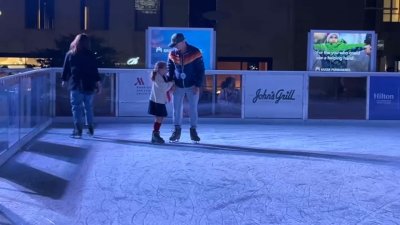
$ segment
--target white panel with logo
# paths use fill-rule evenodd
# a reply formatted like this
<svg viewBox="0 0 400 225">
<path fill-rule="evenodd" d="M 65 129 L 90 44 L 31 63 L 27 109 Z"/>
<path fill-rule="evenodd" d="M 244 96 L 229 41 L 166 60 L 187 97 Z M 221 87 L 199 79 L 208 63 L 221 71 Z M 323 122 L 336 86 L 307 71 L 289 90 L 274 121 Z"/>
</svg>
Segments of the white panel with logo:
<svg viewBox="0 0 400 225">
<path fill-rule="evenodd" d="M 118 77 L 119 81 L 118 93 L 119 95 L 119 116 L 149 116 L 147 112 L 151 87 L 150 70 L 133 70 L 130 72 L 121 72 Z"/>
<path fill-rule="evenodd" d="M 244 83 L 245 96 L 244 97 L 244 118 L 303 118 L 303 97 L 304 85 L 303 76 L 295 75 L 281 75 L 246 76 Z"/>
</svg>

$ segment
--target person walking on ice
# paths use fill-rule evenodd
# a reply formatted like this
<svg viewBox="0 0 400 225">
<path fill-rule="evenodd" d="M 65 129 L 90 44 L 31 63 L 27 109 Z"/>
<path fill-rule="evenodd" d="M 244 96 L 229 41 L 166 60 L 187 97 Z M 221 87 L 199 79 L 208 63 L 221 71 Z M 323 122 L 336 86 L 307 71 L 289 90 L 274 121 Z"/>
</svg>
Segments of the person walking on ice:
<svg viewBox="0 0 400 225">
<path fill-rule="evenodd" d="M 82 112 L 84 113 L 88 127 L 88 134 L 93 137 L 94 133 L 94 127 L 93 122 L 94 118 L 93 109 L 93 105 L 94 95 L 101 93 L 101 78 L 99 74 L 95 54 L 90 49 L 90 40 L 87 34 L 82 33 L 77 35 L 70 45 L 70 49 L 66 54 L 63 67 L 62 78 L 62 86 L 68 86 L 70 93 L 70 101 L 72 114 L 73 118 L 74 128 L 71 138 L 82 138 L 83 118 Z"/>
</svg>

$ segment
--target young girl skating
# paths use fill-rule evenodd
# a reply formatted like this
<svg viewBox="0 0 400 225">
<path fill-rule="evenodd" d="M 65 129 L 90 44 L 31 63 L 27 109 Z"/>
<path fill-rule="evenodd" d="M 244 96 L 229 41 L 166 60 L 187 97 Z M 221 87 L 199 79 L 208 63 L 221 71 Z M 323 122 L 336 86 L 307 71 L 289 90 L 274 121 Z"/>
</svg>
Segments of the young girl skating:
<svg viewBox="0 0 400 225">
<path fill-rule="evenodd" d="M 167 115 L 166 104 L 169 100 L 168 96 L 168 92 L 173 85 L 172 81 L 168 82 L 167 71 L 168 73 L 167 67 L 167 63 L 163 61 L 158 61 L 155 66 L 151 74 L 152 86 L 149 103 L 148 113 L 155 116 L 155 121 L 153 127 L 151 142 L 159 144 L 165 143 L 164 139 L 160 135 L 160 128 L 163 120 Z"/>
</svg>

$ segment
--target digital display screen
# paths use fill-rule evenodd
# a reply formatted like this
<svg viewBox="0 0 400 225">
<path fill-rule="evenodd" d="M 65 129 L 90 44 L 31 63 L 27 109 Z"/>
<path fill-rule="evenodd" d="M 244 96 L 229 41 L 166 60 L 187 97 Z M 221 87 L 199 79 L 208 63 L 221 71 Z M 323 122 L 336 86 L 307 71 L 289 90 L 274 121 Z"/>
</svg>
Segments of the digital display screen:
<svg viewBox="0 0 400 225">
<path fill-rule="evenodd" d="M 370 72 L 375 71 L 376 53 L 376 36 L 374 32 L 366 31 L 311 31 L 309 35 L 308 46 L 308 71 L 335 72 Z"/>
<path fill-rule="evenodd" d="M 173 49 L 168 46 L 171 41 L 172 34 L 177 33 L 183 33 L 188 44 L 198 48 L 202 53 L 206 71 L 207 70 L 214 69 L 215 65 L 215 46 L 214 42 L 215 38 L 214 30 L 210 28 L 180 28 L 158 27 L 151 27 L 147 30 L 146 45 L 146 64 L 147 68 L 153 68 L 153 67 L 157 61 L 167 61 L 168 57 L 168 53 Z"/>
</svg>

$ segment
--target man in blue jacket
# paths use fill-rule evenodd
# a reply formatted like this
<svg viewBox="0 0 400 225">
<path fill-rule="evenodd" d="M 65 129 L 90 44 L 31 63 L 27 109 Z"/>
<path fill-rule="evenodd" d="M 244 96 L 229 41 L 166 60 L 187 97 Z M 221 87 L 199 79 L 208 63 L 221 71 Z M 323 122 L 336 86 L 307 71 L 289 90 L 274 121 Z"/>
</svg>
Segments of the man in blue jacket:
<svg viewBox="0 0 400 225">
<path fill-rule="evenodd" d="M 181 33 L 176 33 L 171 36 L 171 42 L 168 46 L 174 48 L 169 54 L 168 59 L 169 76 L 171 80 L 174 80 L 175 86 L 173 96 L 173 121 L 175 128 L 172 135 L 169 140 L 173 142 L 179 141 L 181 134 L 181 127 L 183 115 L 183 101 L 185 94 L 189 102 L 190 130 L 190 138 L 195 142 L 199 142 L 200 139 L 197 133 L 198 111 L 198 105 L 200 90 L 202 86 L 205 73 L 204 63 L 203 61 L 202 54 L 199 49 L 187 43 L 183 34 Z"/>
</svg>

